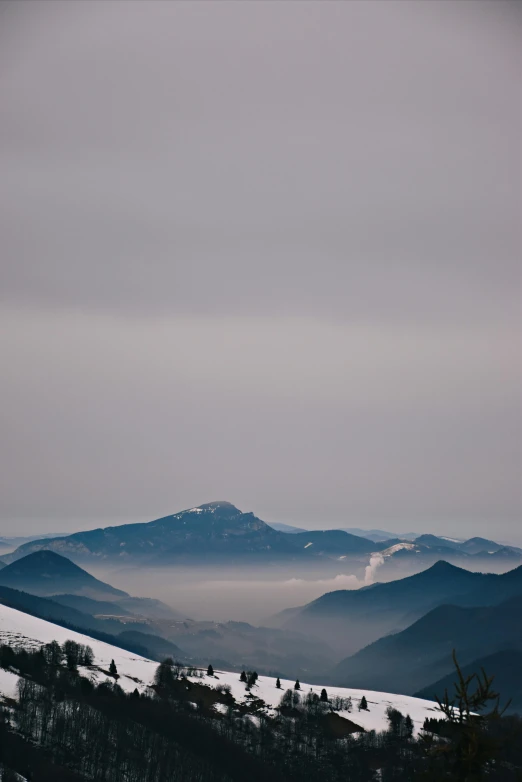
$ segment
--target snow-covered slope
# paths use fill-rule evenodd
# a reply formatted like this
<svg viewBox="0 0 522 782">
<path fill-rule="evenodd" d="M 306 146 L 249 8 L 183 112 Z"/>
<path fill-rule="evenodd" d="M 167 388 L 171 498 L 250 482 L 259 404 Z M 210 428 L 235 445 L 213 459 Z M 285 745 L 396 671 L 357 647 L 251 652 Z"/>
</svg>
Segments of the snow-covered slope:
<svg viewBox="0 0 522 782">
<path fill-rule="evenodd" d="M 106 678 L 103 671 L 108 671 L 111 660 L 114 659 L 120 676 L 118 683 L 125 691 L 132 692 L 136 687 L 143 692 L 152 681 L 158 663 L 82 634 L 0 604 L 0 644 L 6 644 L 16 647 L 37 648 L 56 639 L 60 644 L 69 639 L 91 647 L 94 653 L 96 670 L 81 671 L 86 675 L 90 675 L 98 681 Z"/>
<path fill-rule="evenodd" d="M 390 706 L 400 711 L 405 715 L 409 714 L 413 721 L 416 733 L 420 730 L 426 717 L 441 716 L 434 702 L 411 697 L 367 690 L 336 687 L 326 687 L 329 699 L 338 696 L 345 699 L 351 697 L 353 705 L 351 712 L 341 710 L 338 714 L 351 720 L 365 729 L 381 731 L 387 729 L 386 709 Z M 252 694 L 266 702 L 268 713 L 273 713 L 285 690 L 294 688 L 295 681 L 281 679 L 281 690 L 276 688 L 276 678 L 261 676 L 251 690 Z M 248 694 L 237 673 L 215 671 L 215 677 L 204 676 L 203 683 L 225 684 L 230 686 L 232 694 L 238 703 L 243 701 Z M 320 695 L 323 686 L 304 683 L 300 681 L 302 697 L 311 691 Z M 368 710 L 359 711 L 358 706 L 363 695 L 367 698 Z"/>
<path fill-rule="evenodd" d="M 95 658 L 95 667 L 81 670 L 96 681 L 104 680 L 111 660 L 115 661 L 120 676 L 118 683 L 129 693 L 136 688 L 144 692 L 152 682 L 158 663 L 81 634 L 0 604 L 0 644 L 37 648 L 42 644 L 55 640 L 62 644 L 67 638 L 92 647 Z M 383 730 L 387 728 L 386 709 L 390 706 L 411 717 L 417 733 L 427 716 L 437 716 L 438 710 L 433 702 L 412 697 L 372 691 L 337 687 L 326 687 L 329 698 L 351 698 L 353 705 L 351 711 L 339 711 L 339 715 L 349 719 L 366 730 Z M 261 675 L 249 693 L 236 672 L 215 671 L 214 677 L 205 675 L 195 681 L 209 686 L 228 685 L 237 703 L 247 702 L 253 695 L 266 703 L 266 714 L 274 714 L 284 691 L 294 687 L 294 681 L 281 680 L 281 689 L 276 688 L 276 678 Z M 17 676 L 0 668 L 0 695 L 15 697 Z M 301 682 L 301 695 L 305 696 L 310 691 L 320 694 L 322 686 Z M 358 706 L 363 695 L 367 698 L 368 710 L 359 711 Z"/>
</svg>

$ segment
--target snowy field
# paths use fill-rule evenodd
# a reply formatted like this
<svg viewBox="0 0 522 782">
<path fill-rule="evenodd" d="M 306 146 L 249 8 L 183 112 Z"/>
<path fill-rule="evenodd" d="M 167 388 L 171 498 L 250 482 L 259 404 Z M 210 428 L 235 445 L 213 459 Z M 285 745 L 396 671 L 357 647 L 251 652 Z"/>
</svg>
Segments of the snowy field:
<svg viewBox="0 0 522 782">
<path fill-rule="evenodd" d="M 93 649 L 96 667 L 103 670 L 82 669 L 81 673 L 97 681 L 103 681 L 106 677 L 103 671 L 108 671 L 111 660 L 114 659 L 120 676 L 117 683 L 127 692 L 132 692 L 136 687 L 141 691 L 145 690 L 152 682 L 158 663 L 82 634 L 0 604 L 0 644 L 7 644 L 14 647 L 37 648 L 54 640 L 61 644 L 70 639 L 84 645 L 88 645 Z"/>
<path fill-rule="evenodd" d="M 336 696 L 352 699 L 352 712 L 343 711 L 337 712 L 340 716 L 348 718 L 365 729 L 381 731 L 387 729 L 386 709 L 390 706 L 410 716 L 413 721 L 416 733 L 421 729 L 425 718 L 437 716 L 438 710 L 434 702 L 411 697 L 367 690 L 326 686 L 329 699 Z M 281 679 L 281 690 L 276 688 L 276 678 L 259 676 L 256 684 L 251 689 L 251 694 L 265 701 L 268 713 L 274 713 L 274 708 L 278 705 L 282 695 L 285 690 L 294 688 L 295 681 Z M 216 671 L 214 677 L 203 676 L 202 682 L 229 685 L 233 696 L 238 703 L 242 702 L 247 694 L 244 683 L 239 681 L 239 673 Z M 302 698 L 310 691 L 320 695 L 323 686 L 314 684 L 310 684 L 300 681 Z M 363 695 L 367 698 L 368 710 L 359 711 L 358 706 Z"/>
<path fill-rule="evenodd" d="M 69 639 L 92 647 L 95 659 L 95 668 L 80 670 L 83 674 L 97 681 L 105 680 L 110 662 L 114 659 L 119 675 L 118 684 L 127 692 L 131 692 L 136 688 L 145 692 L 152 682 L 158 663 L 81 634 L 0 604 L 0 644 L 29 648 L 38 648 L 41 644 L 56 640 L 61 644 Z M 433 702 L 412 697 L 365 690 L 336 687 L 326 687 L 329 698 L 337 696 L 344 698 L 351 697 L 353 705 L 351 711 L 336 712 L 341 716 L 348 718 L 365 729 L 381 731 L 387 728 L 386 709 L 390 706 L 410 716 L 414 724 L 415 732 L 419 731 L 426 717 L 439 715 L 437 707 Z M 284 691 L 294 687 L 294 681 L 281 679 L 281 689 L 276 688 L 276 678 L 260 676 L 249 693 L 266 702 L 266 714 L 273 715 Z M 216 671 L 212 678 L 206 675 L 196 681 L 214 687 L 218 685 L 229 685 L 237 703 L 247 702 L 249 694 L 236 672 Z M 0 669 L 0 696 L 15 697 L 17 676 L 11 672 Z M 302 698 L 310 691 L 320 694 L 322 686 L 300 681 Z M 363 695 L 367 698 L 368 710 L 359 711 L 358 706 Z"/>
</svg>

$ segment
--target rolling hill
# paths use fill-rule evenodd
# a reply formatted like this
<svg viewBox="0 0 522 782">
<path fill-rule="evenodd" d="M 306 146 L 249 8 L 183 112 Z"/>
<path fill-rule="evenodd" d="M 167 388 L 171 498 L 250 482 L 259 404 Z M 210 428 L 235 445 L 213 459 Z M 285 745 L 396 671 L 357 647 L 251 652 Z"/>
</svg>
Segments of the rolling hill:
<svg viewBox="0 0 522 782">
<path fill-rule="evenodd" d="M 0 585 L 6 586 L 41 596 L 49 596 L 54 594 L 63 593 L 75 594 L 102 600 L 128 597 L 127 593 L 97 579 L 65 557 L 60 555 L 53 551 L 42 549 L 34 552 L 8 565 L 0 571 Z"/>
<path fill-rule="evenodd" d="M 423 572 L 404 578 L 355 590 L 340 590 L 328 593 L 298 609 L 288 610 L 273 619 L 273 624 L 320 636 L 345 655 L 352 654 L 384 635 L 403 629 L 436 606 L 447 603 L 465 606 L 493 605 L 522 592 L 522 566 L 502 575 L 471 572 L 440 560 Z"/>
</svg>

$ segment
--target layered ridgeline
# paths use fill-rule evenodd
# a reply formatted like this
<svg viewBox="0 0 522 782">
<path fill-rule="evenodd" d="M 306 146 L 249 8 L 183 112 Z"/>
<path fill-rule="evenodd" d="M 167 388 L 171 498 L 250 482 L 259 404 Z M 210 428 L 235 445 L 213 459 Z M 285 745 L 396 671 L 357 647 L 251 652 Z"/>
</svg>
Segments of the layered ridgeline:
<svg viewBox="0 0 522 782">
<path fill-rule="evenodd" d="M 56 599 L 58 595 L 62 603 L 78 610 L 85 611 L 94 615 L 140 615 L 155 619 L 174 619 L 182 617 L 180 613 L 158 599 L 131 596 L 126 592 L 96 578 L 67 558 L 53 551 L 44 549 L 29 554 L 3 568 L 0 574 L 0 585 L 39 596 L 51 596 Z"/>
<path fill-rule="evenodd" d="M 464 607 L 456 605 L 441 605 L 428 613 L 403 631 L 380 639 L 339 663 L 333 672 L 332 679 L 341 685 L 349 682 L 353 686 L 379 689 L 383 687 L 403 693 L 413 694 L 443 677 L 453 671 L 452 653 L 455 649 L 461 665 L 467 665 L 475 671 L 485 666 L 489 671 L 501 671 L 498 665 L 481 666 L 478 660 L 506 650 L 522 653 L 522 593 L 495 605 L 476 607 Z M 440 693 L 436 686 L 432 696 Z"/>
<path fill-rule="evenodd" d="M 372 555 L 378 555 L 380 578 L 385 580 L 424 569 L 441 559 L 470 568 L 503 571 L 522 563 L 522 550 L 479 538 L 464 541 L 411 533 L 387 539 L 383 530 L 365 531 L 344 529 L 306 531 L 300 528 L 282 524 L 269 525 L 251 512 L 243 512 L 229 502 L 211 502 L 145 523 L 126 524 L 75 533 L 71 535 L 29 541 L 1 557 L 8 564 L 30 553 L 43 550 L 50 550 L 63 555 L 78 563 L 97 561 L 153 565 L 163 565 L 176 562 L 215 561 L 240 562 L 255 559 L 261 563 L 269 561 L 292 561 L 299 565 L 306 565 L 362 575 Z"/>
<path fill-rule="evenodd" d="M 472 675 L 478 671 L 494 672 L 494 687 L 497 692 L 504 693 L 509 693 L 510 704 L 507 708 L 507 713 L 513 713 L 522 714 L 522 649 L 507 649 L 476 659 L 472 662 L 462 666 L 462 672 L 465 677 Z M 452 692 L 454 687 L 455 672 L 453 671 L 437 681 L 429 684 L 416 693 L 414 693 L 416 697 L 425 698 L 432 700 L 444 698 L 445 691 Z"/>
<path fill-rule="evenodd" d="M 156 599 L 134 597 L 95 578 L 86 571 L 62 556 L 50 551 L 40 551 L 29 555 L 3 569 L 0 580 L 0 603 L 44 619 L 53 621 L 68 627 L 77 628 L 96 634 L 100 637 L 113 638 L 116 645 L 150 654 L 159 659 L 167 654 L 182 653 L 178 646 L 161 636 L 163 626 L 167 627 L 183 616 L 169 606 Z"/>
<path fill-rule="evenodd" d="M 194 621 L 180 611 L 156 599 L 132 596 L 92 577 L 87 571 L 58 554 L 44 550 L 30 554 L 8 566 L 5 579 L 0 579 L 0 602 L 43 618 L 72 627 L 96 633 L 101 637 L 112 636 L 115 643 L 159 659 L 169 655 L 192 661 L 204 661 L 211 654 L 217 664 L 234 669 L 253 667 L 260 671 L 275 671 L 283 675 L 285 671 L 295 671 L 298 676 L 327 674 L 337 659 L 332 649 L 320 639 L 311 639 L 295 632 L 254 626 L 244 622 Z"/>
<path fill-rule="evenodd" d="M 340 590 L 328 593 L 304 606 L 284 611 L 271 619 L 272 625 L 319 636 L 344 655 L 351 654 L 386 634 L 404 629 L 436 606 L 446 603 L 462 606 L 485 606 L 497 604 L 504 600 L 522 593 L 522 566 L 501 575 L 471 572 L 441 560 L 428 569 L 420 573 L 388 583 L 379 583 L 356 590 Z"/>
</svg>

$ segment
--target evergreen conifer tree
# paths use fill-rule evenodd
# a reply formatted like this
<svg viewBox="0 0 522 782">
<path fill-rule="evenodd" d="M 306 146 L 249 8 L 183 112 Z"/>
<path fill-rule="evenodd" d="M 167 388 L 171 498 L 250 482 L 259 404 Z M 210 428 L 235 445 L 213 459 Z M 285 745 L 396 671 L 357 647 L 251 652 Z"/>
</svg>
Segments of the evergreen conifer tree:
<svg viewBox="0 0 522 782">
<path fill-rule="evenodd" d="M 115 663 L 114 659 L 112 659 L 109 667 L 109 671 L 110 675 L 115 676 L 117 675 L 117 667 Z"/>
<path fill-rule="evenodd" d="M 207 670 L 207 675 L 210 676 L 214 676 L 214 670 L 212 665 L 210 664 L 209 663 Z"/>
<path fill-rule="evenodd" d="M 321 691 L 320 697 L 320 701 L 325 702 L 329 701 L 328 700 L 328 697 L 326 689 L 323 688 Z"/>
<path fill-rule="evenodd" d="M 363 695 L 359 704 L 359 710 L 368 710 L 368 706 L 367 701 L 365 696 Z"/>
<path fill-rule="evenodd" d="M 240 677 L 240 681 L 246 683 L 247 681 L 246 672 L 244 671 L 242 671 Z"/>
<path fill-rule="evenodd" d="M 279 677 L 278 677 L 276 681 L 276 688 L 281 689 L 281 683 Z"/>
<path fill-rule="evenodd" d="M 294 688 L 295 690 L 299 690 L 301 689 L 299 680 L 297 679 L 295 683 Z"/>
</svg>

